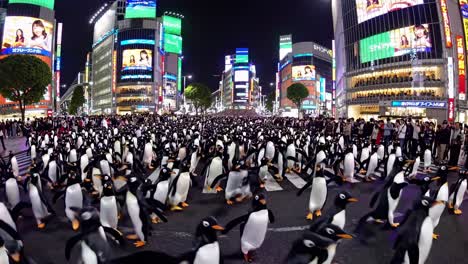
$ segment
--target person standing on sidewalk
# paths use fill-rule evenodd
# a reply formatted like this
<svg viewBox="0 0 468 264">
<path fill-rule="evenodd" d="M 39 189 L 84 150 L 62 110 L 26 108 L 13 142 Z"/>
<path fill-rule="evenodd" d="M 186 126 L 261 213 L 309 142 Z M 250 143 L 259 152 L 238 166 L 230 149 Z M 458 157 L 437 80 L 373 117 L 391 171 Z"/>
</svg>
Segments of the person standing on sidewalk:
<svg viewBox="0 0 468 264">
<path fill-rule="evenodd" d="M 392 141 L 392 137 L 394 129 L 393 125 L 390 118 L 387 118 L 387 123 L 385 124 L 384 131 L 384 145 L 386 149 Z"/>
<path fill-rule="evenodd" d="M 438 137 L 437 156 L 437 160 L 440 164 L 441 163 L 445 160 L 447 150 L 447 146 L 450 144 L 450 140 L 451 132 L 449 127 L 448 126 L 448 122 L 445 120 L 442 125 L 439 131 L 438 132 Z"/>
<path fill-rule="evenodd" d="M 0 127 L 0 140 L 4 151 L 6 150 L 4 142 L 4 136 L 3 127 L 3 123 Z"/>
<path fill-rule="evenodd" d="M 403 120 L 397 120 L 397 134 L 400 144 L 401 149 L 404 156 L 406 153 L 406 128 L 407 130 L 406 122 Z"/>
<path fill-rule="evenodd" d="M 463 134 L 460 125 L 460 123 L 456 122 L 454 128 L 453 126 L 451 130 L 450 143 L 450 154 L 449 165 L 452 166 L 456 166 L 458 165 L 458 161 L 461 149 L 461 145 L 463 141 Z"/>
</svg>

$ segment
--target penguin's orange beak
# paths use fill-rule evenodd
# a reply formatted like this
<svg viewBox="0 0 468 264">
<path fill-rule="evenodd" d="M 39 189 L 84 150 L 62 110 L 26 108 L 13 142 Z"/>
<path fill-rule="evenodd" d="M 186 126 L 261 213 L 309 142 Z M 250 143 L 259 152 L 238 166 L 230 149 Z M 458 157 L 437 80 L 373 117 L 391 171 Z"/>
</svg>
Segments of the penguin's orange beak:
<svg viewBox="0 0 468 264">
<path fill-rule="evenodd" d="M 436 181 L 440 179 L 442 177 L 436 176 L 438 177 L 434 177 L 430 180 L 432 181 Z"/>
<path fill-rule="evenodd" d="M 354 198 L 350 198 L 346 200 L 349 202 L 358 202 L 358 199 Z"/>
<path fill-rule="evenodd" d="M 263 205 L 267 205 L 265 204 L 267 203 L 265 199 L 262 199 L 258 201 Z"/>
<path fill-rule="evenodd" d="M 219 225 L 215 225 L 211 227 L 213 228 L 212 229 L 219 231 L 221 231 L 225 230 L 224 227 L 223 227 Z"/>
<path fill-rule="evenodd" d="M 352 239 L 353 237 L 351 235 L 347 234 L 337 234 L 337 236 L 343 239 Z"/>
<path fill-rule="evenodd" d="M 432 206 L 445 204 L 445 202 L 443 201 L 434 201 L 432 204 Z"/>
<path fill-rule="evenodd" d="M 455 166 L 456 167 L 452 167 L 447 170 L 451 171 L 455 171 L 459 169 L 459 167 Z"/>
<path fill-rule="evenodd" d="M 15 253 L 10 255 L 11 257 L 14 261 L 14 262 L 18 262 L 16 263 L 20 262 L 21 258 L 20 254 L 19 253 Z"/>
</svg>

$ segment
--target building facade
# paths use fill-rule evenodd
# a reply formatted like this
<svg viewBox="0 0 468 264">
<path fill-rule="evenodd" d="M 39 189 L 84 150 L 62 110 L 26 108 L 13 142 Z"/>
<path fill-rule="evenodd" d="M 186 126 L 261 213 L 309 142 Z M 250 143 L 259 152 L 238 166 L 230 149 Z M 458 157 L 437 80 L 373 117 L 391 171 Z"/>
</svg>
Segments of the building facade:
<svg viewBox="0 0 468 264">
<path fill-rule="evenodd" d="M 335 37 L 336 83 L 336 105 L 338 116 L 349 117 L 380 118 L 384 117 L 397 118 L 411 116 L 423 119 L 456 121 L 465 119 L 466 95 L 465 65 L 466 43 L 462 24 L 461 7 L 457 1 L 437 0 L 421 0 L 411 1 L 403 6 L 397 1 L 376 2 L 361 0 L 332 0 Z"/>
<path fill-rule="evenodd" d="M 313 42 L 301 42 L 293 44 L 291 35 L 280 36 L 280 61 L 278 67 L 276 96 L 280 112 L 283 112 L 285 116 L 290 114 L 296 116 L 298 109 L 287 97 L 287 91 L 288 87 L 295 83 L 301 83 L 307 87 L 309 95 L 303 102 L 301 110 L 308 114 L 315 115 L 325 114 L 332 115 L 332 89 L 333 85 L 332 74 L 332 62 L 333 56 L 331 50 Z"/>
</svg>

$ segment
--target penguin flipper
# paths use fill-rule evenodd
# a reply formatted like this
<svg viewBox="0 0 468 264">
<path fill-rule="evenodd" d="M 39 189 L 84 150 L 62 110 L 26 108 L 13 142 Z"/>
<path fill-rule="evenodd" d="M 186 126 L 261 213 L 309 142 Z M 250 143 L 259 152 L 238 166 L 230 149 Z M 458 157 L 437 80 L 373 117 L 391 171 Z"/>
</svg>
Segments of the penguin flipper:
<svg viewBox="0 0 468 264">
<path fill-rule="evenodd" d="M 11 211 L 11 215 L 15 223 L 21 211 L 22 210 L 27 208 L 31 208 L 32 207 L 31 203 L 25 202 L 19 202 Z"/>
<path fill-rule="evenodd" d="M 312 178 L 297 192 L 297 196 L 301 196 L 304 191 L 308 188 L 312 186 L 313 182 L 313 178 Z"/>
<path fill-rule="evenodd" d="M 269 209 L 268 211 L 268 215 L 270 223 L 272 223 L 272 225 L 275 221 L 275 217 L 272 211 Z"/>
<path fill-rule="evenodd" d="M 2 220 L 0 220 L 0 229 L 4 231 L 9 235 L 15 240 L 21 240 L 19 233 L 15 230 L 8 224 Z"/>
<path fill-rule="evenodd" d="M 210 186 L 212 188 L 214 188 L 218 182 L 224 178 L 226 178 L 228 175 L 225 173 L 224 173 L 220 175 L 215 178 Z"/>
<path fill-rule="evenodd" d="M 233 228 L 243 222 L 247 221 L 250 214 L 247 214 L 232 220 L 226 225 L 225 230 L 222 231 L 222 234 L 226 234 Z"/>
<path fill-rule="evenodd" d="M 118 231 L 116 229 L 104 226 L 102 226 L 105 232 L 110 235 L 114 238 L 114 240 L 118 241 L 121 246 L 125 243 L 125 240 L 122 234 Z"/>
<path fill-rule="evenodd" d="M 66 191 L 67 190 L 63 190 L 56 192 L 54 195 L 52 200 L 53 204 L 55 204 L 59 198 L 63 197 L 65 195 Z"/>
<path fill-rule="evenodd" d="M 379 197 L 381 193 L 380 191 L 376 192 L 375 192 L 372 197 L 369 204 L 369 207 L 373 208 Z"/>
<path fill-rule="evenodd" d="M 80 241 L 81 241 L 84 235 L 85 234 L 79 234 L 69 239 L 66 243 L 65 252 L 65 256 L 67 261 L 70 260 L 71 253 L 74 246 Z"/>
</svg>

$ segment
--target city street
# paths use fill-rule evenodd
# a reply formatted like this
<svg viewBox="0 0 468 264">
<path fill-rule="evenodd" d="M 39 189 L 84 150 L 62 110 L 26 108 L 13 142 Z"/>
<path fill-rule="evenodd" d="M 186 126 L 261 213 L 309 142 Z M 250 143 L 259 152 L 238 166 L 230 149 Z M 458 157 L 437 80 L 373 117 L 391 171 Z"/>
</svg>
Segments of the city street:
<svg viewBox="0 0 468 264">
<path fill-rule="evenodd" d="M 173 255 L 177 255 L 190 250 L 196 226 L 203 217 L 211 215 L 216 216 L 222 225 L 247 212 L 250 207 L 250 202 L 233 206 L 229 206 L 224 203 L 224 193 L 216 194 L 202 194 L 199 186 L 190 190 L 188 202 L 190 206 L 183 212 L 177 213 L 167 212 L 169 223 L 155 225 L 149 243 L 145 248 L 138 250 L 152 250 Z M 256 254 L 255 263 L 282 263 L 291 247 L 293 241 L 299 237 L 308 224 L 305 218 L 307 211 L 309 192 L 305 192 L 300 198 L 295 195 L 298 190 L 293 181 L 285 179 L 280 185 L 282 190 L 268 192 L 268 206 L 275 214 L 276 222 L 270 225 L 265 242 L 260 250 Z M 64 255 L 65 242 L 75 234 L 71 229 L 71 225 L 64 216 L 63 200 L 59 200 L 54 207 L 59 215 L 48 224 L 45 230 L 38 231 L 30 212 L 26 212 L 27 216 L 19 220 L 18 227 L 24 239 L 26 254 L 35 258 L 38 263 L 66 263 Z M 465 249 L 468 247 L 468 203 L 464 203 L 465 215 L 458 217 L 445 213 L 441 220 L 436 232 L 441 235 L 438 241 L 434 241 L 428 264 L 451 263 L 465 263 L 468 253 Z M 361 245 L 357 239 L 340 243 L 335 261 L 340 264 L 381 263 L 388 263 L 393 255 L 392 242 L 395 238 L 395 233 L 391 231 L 378 231 L 378 237 L 367 246 Z M 367 212 L 367 207 L 371 194 L 380 187 L 381 183 L 357 183 L 353 185 L 345 185 L 343 188 L 349 191 L 358 198 L 359 202 L 348 207 L 346 231 L 352 232 L 359 218 Z M 242 257 L 240 253 L 239 228 L 237 227 L 226 236 L 219 236 L 222 254 L 226 263 L 243 263 Z M 411 186 L 405 190 L 398 212 L 405 212 L 411 205 L 418 192 L 417 187 Z M 124 248 L 115 250 L 115 257 L 124 256 L 137 251 L 129 242 Z M 119 224 L 119 229 L 127 234 L 130 232 L 128 218 L 124 214 L 124 219 Z M 339 189 L 335 187 L 330 187 L 327 208 L 332 205 L 332 201 Z M 450 174 L 450 181 L 456 180 L 456 174 Z M 80 250 L 76 246 L 72 260 Z M 155 260 L 146 263 L 160 263 Z"/>
</svg>

